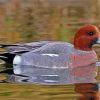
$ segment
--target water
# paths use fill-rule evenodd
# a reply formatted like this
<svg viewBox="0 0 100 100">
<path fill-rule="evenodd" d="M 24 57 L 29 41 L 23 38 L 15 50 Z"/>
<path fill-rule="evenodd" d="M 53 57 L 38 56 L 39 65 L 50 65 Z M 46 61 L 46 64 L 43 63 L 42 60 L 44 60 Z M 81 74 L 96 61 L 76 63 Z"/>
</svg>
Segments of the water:
<svg viewBox="0 0 100 100">
<path fill-rule="evenodd" d="M 78 94 L 74 92 L 74 85 L 57 86 L 37 85 L 20 84 L 19 84 L 0 84 L 0 88 L 2 91 L 0 94 L 0 99 L 3 100 L 18 100 L 16 99 L 23 100 L 36 100 L 34 99 L 41 100 L 49 100 L 47 99 L 54 100 L 60 100 L 64 99 L 65 100 L 67 99 L 72 100 L 77 100 L 75 99 L 79 96 Z M 5 86 L 6 90 L 4 88 Z"/>
<path fill-rule="evenodd" d="M 40 67 L 36 73 L 33 73 L 33 75 L 29 73 L 25 74 L 29 76 L 21 75 L 16 75 L 12 73 L 12 74 L 1 73 L 0 76 L 1 83 L 0 84 L 0 91 L 1 89 L 0 95 L 0 99 L 3 100 L 18 100 L 16 99 L 23 100 L 36 100 L 34 99 L 41 100 L 79 100 L 99 100 L 100 98 L 100 82 L 99 84 L 100 76 L 100 67 L 95 67 L 93 63 L 93 66 L 88 66 L 81 68 L 74 69 L 74 72 L 70 70 L 66 69 L 52 69 L 54 70 L 47 68 L 45 71 L 44 67 L 42 70 Z M 96 72 L 94 71 L 98 72 L 98 76 L 94 75 L 93 71 Z M 37 72 L 37 74 L 39 76 L 34 78 L 34 75 L 36 75 Z M 2 65 L 2 70 L 3 70 L 5 66 Z M 38 69 L 35 66 L 34 70 Z M 46 73 L 47 70 L 47 72 L 50 71 L 50 73 Z M 95 69 L 96 68 L 98 69 L 98 71 Z M 96 81 L 95 79 L 96 76 Z M 88 73 L 87 71 L 88 69 Z M 26 69 L 27 71 L 27 68 Z"/>
<path fill-rule="evenodd" d="M 27 84 L 23 84 L 13 83 L 15 84 L 7 83 L 1 83 L 0 86 L 0 91 L 1 89 L 0 95 L 0 99 L 3 100 L 18 100 L 16 99 L 23 100 L 36 100 L 34 99 L 41 100 L 67 100 L 65 99 L 70 100 L 90 100 L 88 99 L 93 100 L 100 100 L 100 84 L 98 83 L 88 83 L 74 84 L 58 85 L 45 85 Z"/>
<path fill-rule="evenodd" d="M 45 40 L 57 41 L 55 40 L 65 41 L 73 43 L 73 40 L 74 34 L 79 27 L 86 24 L 94 24 L 100 28 L 100 1 L 98 0 L 65 0 L 0 0 L 0 43 L 14 43 L 27 42 Z M 24 74 L 20 75 L 14 75 L 13 73 L 9 75 L 6 73 L 0 73 L 0 100 L 100 100 L 100 67 L 93 67 L 92 65 L 92 69 L 89 65 L 89 67 L 84 67 L 84 69 L 75 69 L 75 71 L 72 71 L 72 69 L 63 69 L 61 70 L 57 69 L 35 69 L 39 76 L 35 76 L 35 78 L 29 73 Z M 96 48 L 98 57 L 100 62 L 100 47 Z M 0 67 L 1 71 L 5 69 L 5 65 L 1 66 Z M 95 68 L 99 69 L 98 70 L 96 76 L 95 72 Z M 45 73 L 49 71 L 47 70 L 50 70 L 50 73 Z M 41 73 L 38 73 L 40 70 L 41 70 Z M 83 77 L 85 77 L 85 81 L 84 79 Z M 1 80 L 6 80 L 4 81 Z"/>
<path fill-rule="evenodd" d="M 0 87 L 1 91 L 2 89 L 2 93 L 0 93 L 0 97 L 1 97 L 0 99 L 5 100 L 5 99 L 8 100 L 18 100 L 16 99 L 25 100 L 36 100 L 34 99 L 41 100 L 67 100 L 65 99 L 70 100 L 77 100 L 77 99 L 81 100 L 83 99 L 81 98 L 85 98 L 83 100 L 89 100 L 89 99 L 91 100 L 90 98 L 92 98 L 92 100 L 100 100 L 99 95 L 99 86 L 97 84 L 93 84 L 89 83 L 90 84 L 79 84 L 71 85 L 55 86 L 51 86 L 35 85 L 31 85 L 11 84 L 7 85 L 10 87 L 5 86 L 8 84 L 1 84 Z M 5 90 L 3 88 L 3 87 L 7 88 L 6 91 L 5 93 Z M 84 87 L 89 87 L 85 89 L 84 88 Z M 80 97 L 82 96 L 83 94 L 83 97 Z"/>
</svg>

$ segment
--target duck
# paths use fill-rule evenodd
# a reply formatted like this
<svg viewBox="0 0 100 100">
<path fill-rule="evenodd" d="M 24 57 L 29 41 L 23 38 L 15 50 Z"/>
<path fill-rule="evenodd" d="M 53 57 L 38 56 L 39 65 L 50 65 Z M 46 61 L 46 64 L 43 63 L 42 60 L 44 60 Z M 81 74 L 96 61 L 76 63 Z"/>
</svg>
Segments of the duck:
<svg viewBox="0 0 100 100">
<path fill-rule="evenodd" d="M 67 42 L 53 41 L 43 41 L 27 43 L 11 44 L 0 44 L 0 48 L 3 48 L 7 50 L 7 52 L 4 52 L 0 54 L 0 59 L 4 60 L 6 62 L 14 65 L 14 72 L 15 74 L 28 73 L 32 73 L 33 71 L 33 67 L 36 68 L 51 68 L 56 69 L 73 68 L 82 67 L 96 63 L 97 59 L 97 56 L 95 52 L 92 47 L 93 47 L 94 44 L 100 44 L 100 32 L 98 28 L 94 25 L 92 25 L 88 24 L 90 25 L 85 25 L 79 28 L 75 34 L 73 44 Z M 19 67 L 22 66 L 24 67 Z M 26 67 L 27 66 L 29 67 Z"/>
</svg>

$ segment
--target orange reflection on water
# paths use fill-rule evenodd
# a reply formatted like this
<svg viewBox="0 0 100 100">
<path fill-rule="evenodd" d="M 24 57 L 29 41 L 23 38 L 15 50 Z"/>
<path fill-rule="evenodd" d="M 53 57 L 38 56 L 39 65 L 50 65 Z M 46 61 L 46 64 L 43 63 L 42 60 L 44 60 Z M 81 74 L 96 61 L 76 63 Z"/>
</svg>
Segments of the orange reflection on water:
<svg viewBox="0 0 100 100">
<path fill-rule="evenodd" d="M 75 84 L 75 90 L 76 92 L 81 94 L 81 96 L 76 100 L 100 100 L 100 92 L 99 85 L 94 83 L 85 83 L 83 84 Z"/>
</svg>

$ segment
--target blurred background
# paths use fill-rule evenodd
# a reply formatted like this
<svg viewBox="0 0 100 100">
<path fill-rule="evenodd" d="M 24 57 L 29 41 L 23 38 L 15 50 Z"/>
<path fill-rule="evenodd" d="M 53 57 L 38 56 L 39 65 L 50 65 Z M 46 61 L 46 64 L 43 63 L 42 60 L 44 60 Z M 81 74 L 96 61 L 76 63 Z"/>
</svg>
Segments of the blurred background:
<svg viewBox="0 0 100 100">
<path fill-rule="evenodd" d="M 74 34 L 79 27 L 84 25 L 87 24 L 92 24 L 97 25 L 100 29 L 100 0 L 0 0 L 0 43 L 12 43 L 27 42 L 45 40 L 58 41 L 64 41 L 73 42 L 73 40 Z"/>
</svg>

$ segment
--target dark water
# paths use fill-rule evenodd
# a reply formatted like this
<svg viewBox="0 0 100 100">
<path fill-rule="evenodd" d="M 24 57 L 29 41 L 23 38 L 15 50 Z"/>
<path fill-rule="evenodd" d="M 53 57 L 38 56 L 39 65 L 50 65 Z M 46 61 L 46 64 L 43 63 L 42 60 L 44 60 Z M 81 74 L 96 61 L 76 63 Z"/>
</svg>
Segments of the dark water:
<svg viewBox="0 0 100 100">
<path fill-rule="evenodd" d="M 27 42 L 45 40 L 57 41 L 55 40 L 71 42 L 73 43 L 73 40 L 74 34 L 79 27 L 86 24 L 94 24 L 100 28 L 100 1 L 98 0 L 0 0 L 0 43 L 12 43 Z M 66 73 L 59 75 L 59 74 L 58 70 L 55 71 L 57 75 L 56 76 L 58 77 L 53 78 L 49 76 L 47 77 L 47 76 L 37 81 L 32 79 L 32 81 L 30 77 L 21 76 L 13 75 L 14 74 L 9 75 L 4 73 L 0 73 L 0 81 L 1 79 L 0 88 L 0 100 L 100 100 L 100 67 L 94 67 L 98 69 L 97 73 L 99 74 L 97 76 L 93 73 L 92 72 L 94 69 L 90 71 L 91 67 L 90 68 L 89 66 L 87 71 L 87 67 L 83 69 L 75 69 L 76 73 L 74 71 L 74 75 Z M 68 76 L 65 78 L 69 78 L 70 79 L 66 81 L 62 79 L 64 76 Z M 53 84 L 48 84 L 47 81 L 43 82 L 48 78 L 50 78 L 49 79 L 48 83 L 53 82 Z M 98 56 L 99 58 L 100 53 L 98 47 L 97 50 Z M 73 70 L 68 72 L 73 73 Z M 0 69 L 1 71 L 3 67 L 1 67 Z M 39 78 L 41 75 L 37 77 Z M 81 78 L 79 77 L 81 74 Z M 83 77 L 85 77 L 85 81 L 84 79 Z M 41 83 L 43 84 L 39 84 L 39 82 Z M 42 83 L 46 83 L 45 85 Z M 65 69 L 64 72 L 66 72 Z M 5 70 L 5 65 L 4 68 Z M 1 81 L 4 80 L 6 81 Z M 55 82 L 56 79 L 56 84 Z"/>
</svg>

